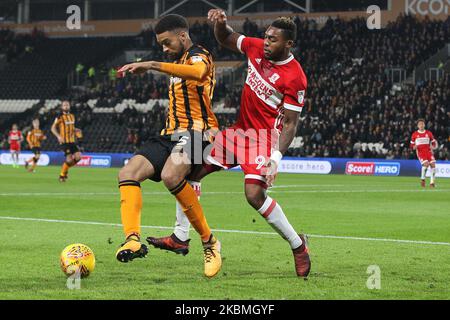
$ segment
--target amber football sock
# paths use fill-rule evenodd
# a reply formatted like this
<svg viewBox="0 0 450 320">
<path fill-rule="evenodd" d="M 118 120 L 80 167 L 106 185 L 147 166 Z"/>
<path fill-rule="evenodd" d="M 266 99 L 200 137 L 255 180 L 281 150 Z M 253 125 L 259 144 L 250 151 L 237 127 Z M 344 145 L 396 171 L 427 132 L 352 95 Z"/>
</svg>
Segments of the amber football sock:
<svg viewBox="0 0 450 320">
<path fill-rule="evenodd" d="M 120 197 L 121 217 L 124 232 L 126 237 L 128 237 L 133 234 L 137 235 L 139 237 L 141 232 L 140 227 L 141 220 L 142 200 L 142 195 L 140 186 L 139 182 L 131 180 L 125 180 L 119 182 Z"/>
<path fill-rule="evenodd" d="M 62 167 L 61 171 L 60 176 L 64 176 L 63 177 L 67 176 L 70 166 L 66 163 L 68 162 L 64 162 L 62 166 Z"/>
<path fill-rule="evenodd" d="M 198 197 L 196 193 L 190 184 L 185 180 L 169 191 L 176 197 L 176 198 L 190 222 L 194 228 L 199 234 L 203 242 L 209 241 L 211 235 L 211 231 L 204 215 L 203 210 L 199 202 Z"/>
</svg>

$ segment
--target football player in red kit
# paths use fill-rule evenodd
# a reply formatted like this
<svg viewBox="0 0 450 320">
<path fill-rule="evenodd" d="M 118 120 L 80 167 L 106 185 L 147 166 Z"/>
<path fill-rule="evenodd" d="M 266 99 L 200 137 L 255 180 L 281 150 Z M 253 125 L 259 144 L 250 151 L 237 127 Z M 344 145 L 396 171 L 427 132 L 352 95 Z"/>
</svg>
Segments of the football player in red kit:
<svg viewBox="0 0 450 320">
<path fill-rule="evenodd" d="M 23 140 L 23 137 L 21 132 L 18 128 L 17 124 L 13 124 L 12 126 L 12 130 L 9 132 L 8 137 L 8 142 L 10 146 L 10 150 L 11 156 L 13 162 L 13 166 L 14 168 L 18 168 L 19 167 L 18 162 L 19 164 L 19 156 L 21 149 L 21 144 Z"/>
<path fill-rule="evenodd" d="M 236 124 L 216 135 L 212 150 L 207 157 L 207 164 L 203 165 L 200 170 L 190 176 L 190 180 L 194 180 L 193 184 L 200 190 L 198 180 L 212 172 L 240 165 L 244 173 L 245 185 L 245 195 L 249 204 L 288 242 L 293 253 L 297 276 L 308 277 L 311 265 L 305 236 L 297 233 L 289 222 L 280 205 L 267 194 L 267 188 L 271 186 L 276 176 L 279 163 L 295 136 L 299 119 L 304 103 L 307 80 L 301 66 L 290 51 L 295 42 L 297 29 L 295 23 L 289 18 L 281 17 L 272 22 L 266 31 L 264 39 L 248 37 L 237 33 L 228 25 L 225 11 L 218 9 L 211 9 L 208 14 L 209 20 L 213 22 L 216 39 L 224 47 L 246 55 L 248 60 L 247 78 L 242 92 L 240 112 Z M 160 238 L 147 237 L 147 241 L 155 247 L 184 254 L 188 253 L 188 244 L 189 222 L 177 208 L 177 219 L 174 232 L 171 236 Z"/>
<path fill-rule="evenodd" d="M 433 134 L 428 130 L 425 129 L 425 119 L 418 119 L 417 124 L 418 130 L 413 133 L 411 140 L 410 147 L 416 151 L 417 157 L 420 162 L 422 167 L 421 172 L 421 186 L 425 187 L 426 170 L 431 166 L 431 172 L 430 187 L 435 187 L 436 160 L 435 159 L 432 150 L 437 148 L 437 142 L 434 138 Z"/>
</svg>

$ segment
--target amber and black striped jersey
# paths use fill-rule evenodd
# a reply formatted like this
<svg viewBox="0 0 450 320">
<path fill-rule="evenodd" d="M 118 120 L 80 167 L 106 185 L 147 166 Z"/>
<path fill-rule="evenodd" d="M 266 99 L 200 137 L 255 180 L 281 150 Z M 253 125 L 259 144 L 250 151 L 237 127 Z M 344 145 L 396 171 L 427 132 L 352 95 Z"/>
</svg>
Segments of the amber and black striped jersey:
<svg viewBox="0 0 450 320">
<path fill-rule="evenodd" d="M 38 129 L 33 129 L 29 131 L 27 135 L 27 141 L 30 146 L 30 148 L 38 147 L 39 149 L 41 146 L 41 142 L 44 138 L 44 135 L 42 130 Z"/>
<path fill-rule="evenodd" d="M 188 130 L 203 131 L 218 128 L 218 122 L 212 110 L 212 100 L 215 83 L 215 67 L 210 53 L 205 49 L 197 44 L 190 47 L 176 63 L 180 64 L 193 65 L 199 63 L 204 63 L 207 67 L 207 72 L 201 81 L 187 80 L 171 76 L 169 86 L 169 108 L 165 128 L 161 131 L 161 135 L 167 135 Z"/>
<path fill-rule="evenodd" d="M 55 119 L 55 122 L 60 134 L 64 141 L 64 143 L 75 143 L 75 117 L 73 114 L 69 113 L 62 113 L 60 116 Z"/>
</svg>

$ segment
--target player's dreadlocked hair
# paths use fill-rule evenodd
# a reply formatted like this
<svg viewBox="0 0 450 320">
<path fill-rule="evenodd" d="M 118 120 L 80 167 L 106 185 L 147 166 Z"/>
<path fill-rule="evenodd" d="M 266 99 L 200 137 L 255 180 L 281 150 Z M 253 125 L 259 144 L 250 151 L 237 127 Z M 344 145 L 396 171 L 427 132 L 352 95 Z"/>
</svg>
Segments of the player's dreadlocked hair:
<svg viewBox="0 0 450 320">
<path fill-rule="evenodd" d="M 286 40 L 290 40 L 295 41 L 297 37 L 297 27 L 295 23 L 291 18 L 287 17 L 280 17 L 271 23 L 271 26 L 277 28 L 282 29 L 283 33 L 284 36 Z"/>
<path fill-rule="evenodd" d="M 154 30 L 156 34 L 160 34 L 167 31 L 174 31 L 172 30 L 180 29 L 189 30 L 189 26 L 188 22 L 185 18 L 180 15 L 174 14 L 170 14 L 165 16 L 164 16 L 159 20 L 155 26 Z"/>
</svg>

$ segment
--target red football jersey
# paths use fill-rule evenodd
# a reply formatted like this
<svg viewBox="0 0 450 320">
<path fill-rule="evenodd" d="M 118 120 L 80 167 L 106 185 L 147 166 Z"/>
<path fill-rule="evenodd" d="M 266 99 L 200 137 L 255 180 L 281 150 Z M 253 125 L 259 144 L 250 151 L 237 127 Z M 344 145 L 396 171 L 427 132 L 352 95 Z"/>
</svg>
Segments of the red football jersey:
<svg viewBox="0 0 450 320">
<path fill-rule="evenodd" d="M 13 131 L 11 130 L 8 135 L 10 144 L 12 146 L 19 145 L 22 137 L 21 131 L 17 130 L 18 131 Z"/>
<path fill-rule="evenodd" d="M 245 130 L 252 129 L 264 129 L 268 130 L 275 129 L 274 131 L 279 134 L 282 128 L 285 109 L 301 112 L 304 105 L 304 99 L 307 86 L 307 78 L 300 64 L 292 54 L 284 61 L 270 61 L 264 57 L 264 39 L 241 36 L 237 42 L 238 49 L 248 57 L 248 71 L 247 76 L 241 97 L 241 107 L 237 122 L 234 127 Z"/>
<path fill-rule="evenodd" d="M 411 143 L 411 147 L 416 146 L 416 150 L 419 155 L 423 153 L 424 154 L 431 153 L 431 144 L 435 144 L 436 142 L 433 135 L 430 131 L 426 130 L 425 129 L 422 133 L 418 130 L 412 134 Z"/>
</svg>

